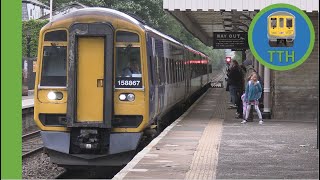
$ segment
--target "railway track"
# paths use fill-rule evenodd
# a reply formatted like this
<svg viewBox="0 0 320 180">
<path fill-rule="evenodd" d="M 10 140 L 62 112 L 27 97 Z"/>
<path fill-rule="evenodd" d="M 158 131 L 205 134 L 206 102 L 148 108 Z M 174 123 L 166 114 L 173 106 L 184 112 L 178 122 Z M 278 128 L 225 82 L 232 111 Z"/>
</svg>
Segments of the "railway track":
<svg viewBox="0 0 320 180">
<path fill-rule="evenodd" d="M 22 136 L 22 157 L 24 158 L 28 157 L 33 154 L 34 154 L 43 150 L 43 146 L 40 134 L 40 130 L 36 131 L 35 131 Z"/>
</svg>

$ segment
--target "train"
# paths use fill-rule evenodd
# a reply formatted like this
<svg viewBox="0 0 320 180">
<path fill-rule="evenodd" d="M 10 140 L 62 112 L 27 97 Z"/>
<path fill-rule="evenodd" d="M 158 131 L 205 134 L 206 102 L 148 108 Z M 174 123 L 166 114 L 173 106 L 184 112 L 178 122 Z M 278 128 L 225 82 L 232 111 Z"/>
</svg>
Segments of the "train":
<svg viewBox="0 0 320 180">
<path fill-rule="evenodd" d="M 283 47 L 283 46 L 287 47 L 291 47 L 294 45 L 295 35 L 295 16 L 292 14 L 288 12 L 283 11 L 279 11 L 273 13 L 268 16 L 268 34 L 267 34 L 269 41 L 269 45 L 272 47 Z"/>
<path fill-rule="evenodd" d="M 194 97 L 208 88 L 210 83 L 210 77 L 213 73 L 211 61 L 208 56 L 149 26 L 137 18 L 122 12 L 113 9 L 92 7 L 78 10 L 52 20 L 41 29 L 39 36 L 38 52 L 34 96 L 34 119 L 41 132 L 43 143 L 51 162 L 65 167 L 86 166 L 121 166 L 127 164 L 134 156 L 141 139 L 147 130 L 153 129 L 159 133 L 163 128 L 166 121 L 166 115 L 178 108 L 186 107 Z"/>
</svg>

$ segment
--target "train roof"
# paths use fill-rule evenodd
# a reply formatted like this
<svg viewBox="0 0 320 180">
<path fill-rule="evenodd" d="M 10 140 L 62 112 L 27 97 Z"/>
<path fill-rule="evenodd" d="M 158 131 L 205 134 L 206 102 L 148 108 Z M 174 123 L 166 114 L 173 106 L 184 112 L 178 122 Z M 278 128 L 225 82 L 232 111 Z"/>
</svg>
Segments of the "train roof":
<svg viewBox="0 0 320 180">
<path fill-rule="evenodd" d="M 288 12 L 284 11 L 278 11 L 276 12 L 275 12 L 269 15 L 268 17 L 273 16 L 283 15 L 287 15 L 294 16 L 294 15 Z"/>
<path fill-rule="evenodd" d="M 113 9 L 97 7 L 89 7 L 87 8 L 83 8 L 69 13 L 63 16 L 58 17 L 53 19 L 52 22 L 54 22 L 76 17 L 87 15 L 109 16 L 113 16 L 121 19 L 136 25 L 143 29 L 143 30 L 152 32 L 160 36 L 165 39 L 174 43 L 178 45 L 183 46 L 188 49 L 188 50 L 206 57 L 208 56 L 196 50 L 187 45 L 184 44 L 171 37 L 170 36 L 160 32 L 157 30 L 147 25 L 142 21 L 136 17 L 132 17 L 132 16 L 122 12 Z"/>
<path fill-rule="evenodd" d="M 122 12 L 115 10 L 107 8 L 95 7 L 89 7 L 87 8 L 83 8 L 69 13 L 61 17 L 62 16 L 53 19 L 52 22 L 59 21 L 70 18 L 87 15 L 110 16 L 113 16 L 129 22 L 138 26 L 143 27 L 143 24 L 136 19 Z"/>
</svg>

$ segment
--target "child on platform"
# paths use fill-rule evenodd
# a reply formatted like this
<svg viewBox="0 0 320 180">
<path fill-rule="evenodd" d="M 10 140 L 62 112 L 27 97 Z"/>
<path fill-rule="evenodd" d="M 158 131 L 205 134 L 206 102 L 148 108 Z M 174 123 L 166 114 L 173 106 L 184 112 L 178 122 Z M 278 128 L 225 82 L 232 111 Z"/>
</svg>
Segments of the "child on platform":
<svg viewBox="0 0 320 180">
<path fill-rule="evenodd" d="M 259 104 L 259 100 L 261 97 L 262 91 L 262 87 L 259 81 L 256 73 L 254 73 L 249 77 L 251 77 L 246 86 L 244 101 L 246 102 L 246 108 L 245 119 L 241 122 L 242 124 L 246 123 L 250 112 L 251 106 L 252 105 L 254 105 L 254 107 L 259 117 L 259 124 L 263 124 L 262 116 L 258 106 Z"/>
</svg>

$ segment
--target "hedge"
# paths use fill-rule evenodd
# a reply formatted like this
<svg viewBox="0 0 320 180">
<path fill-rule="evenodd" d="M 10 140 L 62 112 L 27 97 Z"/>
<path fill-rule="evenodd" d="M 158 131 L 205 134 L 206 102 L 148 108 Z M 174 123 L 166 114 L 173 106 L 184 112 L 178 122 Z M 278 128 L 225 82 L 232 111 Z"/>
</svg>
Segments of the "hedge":
<svg viewBox="0 0 320 180">
<path fill-rule="evenodd" d="M 27 46 L 28 36 L 30 39 L 30 57 L 35 57 L 37 56 L 38 42 L 39 37 L 39 33 L 42 27 L 48 23 L 48 20 L 31 20 L 27 21 L 23 21 L 22 24 L 22 57 L 28 57 L 28 44 Z"/>
</svg>

